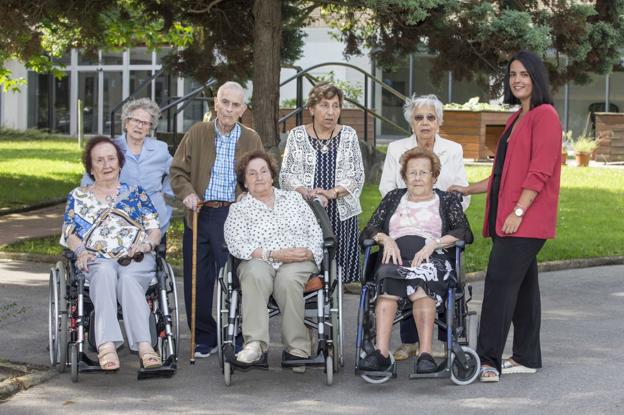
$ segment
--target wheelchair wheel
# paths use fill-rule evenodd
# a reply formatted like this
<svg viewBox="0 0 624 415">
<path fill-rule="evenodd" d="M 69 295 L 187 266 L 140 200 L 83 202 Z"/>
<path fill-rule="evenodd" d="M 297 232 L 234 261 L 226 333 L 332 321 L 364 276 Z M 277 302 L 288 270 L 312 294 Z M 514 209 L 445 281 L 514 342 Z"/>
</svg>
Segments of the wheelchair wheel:
<svg viewBox="0 0 624 415">
<path fill-rule="evenodd" d="M 462 348 L 464 355 L 468 362 L 468 368 L 463 368 L 456 358 L 455 354 L 452 354 L 451 359 L 451 378 L 452 382 L 458 385 L 467 385 L 473 382 L 479 375 L 481 365 L 480 360 L 476 352 L 472 349 L 468 347 L 462 346 Z"/>
<path fill-rule="evenodd" d="M 78 382 L 79 373 L 78 354 L 78 344 L 72 343 L 70 346 L 70 363 L 71 375 L 71 379 L 74 383 Z"/>
<path fill-rule="evenodd" d="M 171 307 L 171 301 L 168 301 L 171 315 L 172 325 L 175 327 L 172 327 L 172 331 L 175 335 L 174 340 L 176 342 L 175 347 L 179 341 L 180 337 L 179 330 L 180 332 L 179 323 L 179 308 L 177 288 L 175 276 L 172 266 L 163 259 L 168 278 L 166 284 L 170 284 L 171 293 L 173 297 L 173 307 Z M 176 357 L 177 360 L 178 351 L 177 348 L 174 348 Z"/>
<path fill-rule="evenodd" d="M 227 318 L 224 320 L 223 317 L 224 310 L 227 310 L 223 303 L 224 299 L 222 281 L 222 276 L 225 271 L 225 266 L 221 270 L 217 283 L 217 298 L 216 302 L 217 306 L 216 319 L 217 335 L 218 357 L 219 364 L 220 368 L 224 369 L 224 358 L 223 349 L 224 333 L 223 320 L 227 322 Z"/>
<path fill-rule="evenodd" d="M 57 366 L 58 373 L 62 373 L 66 370 L 67 356 L 67 339 L 68 335 L 66 291 L 67 287 L 67 275 L 64 263 L 60 261 L 50 270 L 49 291 L 49 346 L 50 361 L 52 366 Z"/>
<path fill-rule="evenodd" d="M 340 367 L 344 367 L 343 338 L 343 328 L 342 305 L 343 300 L 342 273 L 341 268 L 336 266 L 336 262 L 334 258 L 331 265 L 332 274 L 337 282 L 332 293 L 331 324 L 332 322 L 332 339 L 334 347 L 335 362 L 336 362 L 334 369 L 337 373 Z"/>
<path fill-rule="evenodd" d="M 226 386 L 230 386 L 231 382 L 232 368 L 230 363 L 224 360 L 223 365 L 224 381 Z"/>
<path fill-rule="evenodd" d="M 331 386 L 333 383 L 334 365 L 333 352 L 330 347 L 330 349 L 328 350 L 328 354 L 325 360 L 326 385 Z"/>
<path fill-rule="evenodd" d="M 468 347 L 476 351 L 479 328 L 479 316 L 476 312 L 472 311 L 467 314 L 466 319 L 466 338 Z"/>
</svg>

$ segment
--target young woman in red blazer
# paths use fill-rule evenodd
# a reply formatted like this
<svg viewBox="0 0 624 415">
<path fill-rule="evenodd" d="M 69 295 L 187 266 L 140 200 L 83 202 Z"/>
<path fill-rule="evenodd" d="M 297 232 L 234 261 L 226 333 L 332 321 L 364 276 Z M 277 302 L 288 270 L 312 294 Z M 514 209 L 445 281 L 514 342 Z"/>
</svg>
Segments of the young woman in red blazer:
<svg viewBox="0 0 624 415">
<path fill-rule="evenodd" d="M 499 373 L 534 373 L 541 365 L 540 333 L 541 311 L 536 257 L 546 240 L 555 237 L 560 178 L 560 153 L 562 142 L 561 125 L 550 95 L 547 71 L 542 61 L 532 52 L 522 51 L 513 56 L 507 68 L 504 84 L 504 102 L 513 105 L 521 105 L 521 109 L 510 118 L 499 141 L 491 175 L 482 181 L 466 186 L 452 186 L 448 191 L 458 191 L 466 195 L 488 192 L 483 235 L 492 237 L 493 244 L 486 275 L 477 350 L 482 364 L 481 382 L 494 382 L 499 380 Z M 513 355 L 503 361 L 502 354 L 512 321 L 514 325 Z"/>
</svg>

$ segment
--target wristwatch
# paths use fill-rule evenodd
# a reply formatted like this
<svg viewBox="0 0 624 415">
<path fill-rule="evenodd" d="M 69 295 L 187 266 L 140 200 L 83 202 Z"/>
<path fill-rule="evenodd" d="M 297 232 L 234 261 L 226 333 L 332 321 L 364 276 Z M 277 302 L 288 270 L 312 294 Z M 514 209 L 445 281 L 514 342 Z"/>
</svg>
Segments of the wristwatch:
<svg viewBox="0 0 624 415">
<path fill-rule="evenodd" d="M 515 207 L 514 213 L 516 217 L 520 217 L 521 218 L 525 214 L 525 210 L 522 208 L 518 206 Z"/>
<path fill-rule="evenodd" d="M 273 252 L 271 249 L 268 254 L 268 262 L 273 263 L 275 262 L 275 260 L 273 256 Z"/>
</svg>

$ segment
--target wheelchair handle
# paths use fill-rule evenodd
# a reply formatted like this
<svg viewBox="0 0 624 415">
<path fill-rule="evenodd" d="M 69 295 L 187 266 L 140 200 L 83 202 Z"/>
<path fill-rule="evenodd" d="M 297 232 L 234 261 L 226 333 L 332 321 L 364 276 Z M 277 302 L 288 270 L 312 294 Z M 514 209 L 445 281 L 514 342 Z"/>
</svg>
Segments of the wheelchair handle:
<svg viewBox="0 0 624 415">
<path fill-rule="evenodd" d="M 373 239 L 365 239 L 362 243 L 362 247 L 364 248 L 371 247 L 377 245 L 377 241 L 376 243 Z"/>
</svg>

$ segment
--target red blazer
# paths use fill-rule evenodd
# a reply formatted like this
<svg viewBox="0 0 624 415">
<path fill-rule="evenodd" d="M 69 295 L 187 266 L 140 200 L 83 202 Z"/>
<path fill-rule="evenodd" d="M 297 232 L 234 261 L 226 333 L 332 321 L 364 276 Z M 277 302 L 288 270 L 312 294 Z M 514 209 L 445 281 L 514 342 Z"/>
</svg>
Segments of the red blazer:
<svg viewBox="0 0 624 415">
<path fill-rule="evenodd" d="M 498 209 L 496 221 L 496 235 L 503 235 L 502 227 L 506 218 L 514 210 L 523 188 L 535 190 L 538 194 L 531 206 L 527 209 L 517 232 L 508 236 L 547 239 L 555 238 L 561 166 L 562 131 L 558 114 L 552 105 L 542 104 L 529 111 L 519 122 L 509 140 L 505 162 L 504 163 L 498 200 Z M 488 224 L 490 194 L 492 183 L 492 178 L 488 184 L 483 236 L 490 236 Z M 519 111 L 507 120 L 506 130 L 519 115 Z"/>
</svg>

